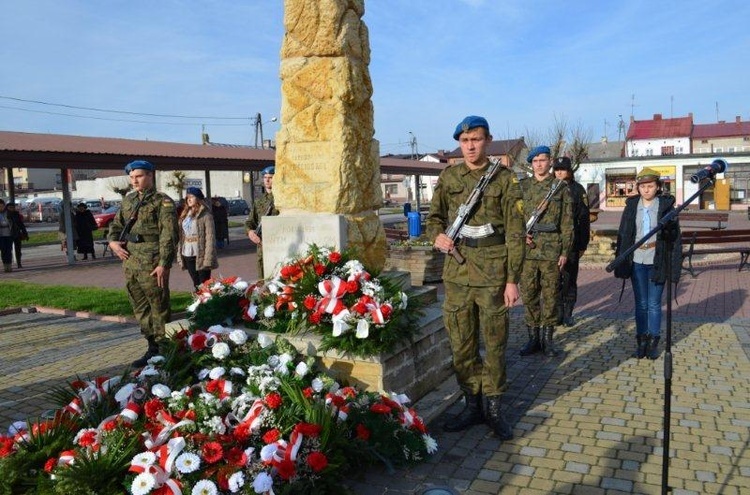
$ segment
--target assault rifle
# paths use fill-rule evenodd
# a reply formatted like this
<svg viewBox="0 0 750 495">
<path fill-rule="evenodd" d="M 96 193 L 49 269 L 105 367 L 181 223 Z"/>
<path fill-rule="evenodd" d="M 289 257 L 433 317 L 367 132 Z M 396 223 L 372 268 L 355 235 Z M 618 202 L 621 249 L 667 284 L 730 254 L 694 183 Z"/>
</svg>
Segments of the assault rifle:
<svg viewBox="0 0 750 495">
<path fill-rule="evenodd" d="M 262 215 L 255 231 L 256 234 L 259 238 L 262 237 Z M 273 212 L 274 207 L 274 203 L 272 200 L 264 216 L 268 216 L 269 215 Z"/>
<path fill-rule="evenodd" d="M 444 232 L 454 243 L 454 247 L 448 254 L 454 257 L 459 264 L 463 264 L 465 259 L 458 250 L 456 244 L 461 235 L 461 230 L 470 217 L 476 205 L 481 198 L 485 189 L 496 174 L 502 165 L 498 159 L 488 158 L 490 166 L 477 183 L 467 199 L 458 209 L 457 215 L 451 226 Z"/>
<path fill-rule="evenodd" d="M 533 211 L 531 216 L 526 223 L 526 230 L 525 232 L 527 236 L 534 234 L 536 225 L 541 217 L 543 215 L 547 208 L 551 199 L 564 182 L 563 180 L 557 180 L 552 186 L 544 198 Z M 535 245 L 532 240 L 530 247 L 533 249 Z"/>
</svg>

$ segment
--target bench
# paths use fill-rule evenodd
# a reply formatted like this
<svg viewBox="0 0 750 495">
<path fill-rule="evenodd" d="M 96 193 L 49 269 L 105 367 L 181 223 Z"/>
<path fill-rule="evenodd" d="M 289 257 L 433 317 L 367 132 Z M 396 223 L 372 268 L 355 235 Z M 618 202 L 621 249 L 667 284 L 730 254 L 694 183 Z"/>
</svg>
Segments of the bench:
<svg viewBox="0 0 750 495">
<path fill-rule="evenodd" d="M 102 257 L 105 257 L 108 251 L 109 251 L 111 256 L 115 255 L 110 251 L 109 246 L 109 241 L 103 240 L 99 240 L 94 242 L 96 243 L 94 244 L 102 246 Z"/>
<path fill-rule="evenodd" d="M 713 230 L 717 230 L 726 229 L 729 218 L 729 213 L 721 211 L 706 211 L 702 210 L 696 211 L 685 210 L 679 214 L 680 224 L 683 225 L 687 222 L 717 222 L 717 227 L 709 227 Z"/>
<path fill-rule="evenodd" d="M 693 255 L 724 253 L 740 253 L 740 259 L 739 272 L 747 264 L 750 253 L 750 229 L 746 230 L 720 230 L 698 231 L 683 231 L 681 237 L 683 248 L 682 254 L 683 264 L 686 258 L 689 266 L 682 268 L 689 272 L 692 277 L 697 277 L 692 262 Z M 707 247 L 695 247 L 705 245 Z"/>
<path fill-rule="evenodd" d="M 403 230 L 394 228 L 390 228 L 384 227 L 384 229 L 387 241 L 393 242 L 400 241 L 405 241 L 409 240 L 409 236 L 407 232 Z"/>
</svg>

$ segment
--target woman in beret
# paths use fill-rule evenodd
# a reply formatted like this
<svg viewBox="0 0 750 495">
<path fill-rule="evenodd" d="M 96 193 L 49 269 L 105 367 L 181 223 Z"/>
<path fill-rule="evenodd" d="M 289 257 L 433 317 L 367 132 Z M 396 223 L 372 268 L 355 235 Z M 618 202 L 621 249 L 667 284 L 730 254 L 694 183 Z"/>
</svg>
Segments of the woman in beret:
<svg viewBox="0 0 750 495">
<path fill-rule="evenodd" d="M 188 272 L 195 287 L 211 278 L 211 270 L 218 268 L 214 221 L 210 207 L 206 204 L 204 195 L 198 187 L 188 187 L 186 193 L 185 205 L 180 214 L 179 221 L 180 232 L 177 249 L 177 263 Z"/>
</svg>

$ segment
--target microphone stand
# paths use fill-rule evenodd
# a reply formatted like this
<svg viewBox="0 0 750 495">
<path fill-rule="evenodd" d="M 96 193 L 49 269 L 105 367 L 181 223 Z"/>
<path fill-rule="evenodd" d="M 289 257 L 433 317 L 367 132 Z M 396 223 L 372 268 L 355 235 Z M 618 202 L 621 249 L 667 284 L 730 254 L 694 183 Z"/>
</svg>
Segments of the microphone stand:
<svg viewBox="0 0 750 495">
<path fill-rule="evenodd" d="M 672 262 L 674 247 L 677 235 L 677 225 L 676 221 L 680 213 L 684 209 L 706 189 L 715 184 L 715 175 L 711 175 L 699 189 L 689 198 L 680 205 L 659 220 L 657 226 L 647 233 L 631 247 L 622 253 L 605 268 L 606 272 L 611 272 L 618 266 L 628 259 L 632 253 L 658 232 L 663 231 L 662 237 L 665 242 L 667 263 L 666 268 L 666 295 L 667 299 L 665 351 L 664 356 L 664 377 L 665 381 L 663 419 L 663 427 L 664 433 L 662 459 L 662 476 L 661 495 L 667 495 L 670 489 L 668 485 L 669 473 L 669 457 L 672 377 L 672 362 L 673 356 L 671 351 L 672 339 Z"/>
</svg>

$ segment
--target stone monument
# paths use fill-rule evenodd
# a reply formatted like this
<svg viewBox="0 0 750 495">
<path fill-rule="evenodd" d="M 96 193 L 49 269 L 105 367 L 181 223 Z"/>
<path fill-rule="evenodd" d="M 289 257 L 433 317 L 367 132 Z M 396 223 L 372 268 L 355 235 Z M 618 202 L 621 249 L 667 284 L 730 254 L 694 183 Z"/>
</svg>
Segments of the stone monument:
<svg viewBox="0 0 750 495">
<path fill-rule="evenodd" d="M 363 22 L 364 0 L 284 0 L 285 34 L 281 51 L 282 106 L 280 116 L 281 127 L 276 136 L 276 171 L 273 188 L 275 204 L 281 215 L 263 218 L 264 272 L 271 273 L 285 258 L 304 252 L 309 244 L 357 249 L 360 260 L 371 270 L 380 271 L 385 263 L 386 245 L 384 230 L 376 211 L 382 204 L 380 185 L 379 147 L 374 135 L 372 85 L 368 69 L 370 54 L 368 30 Z"/>
</svg>

